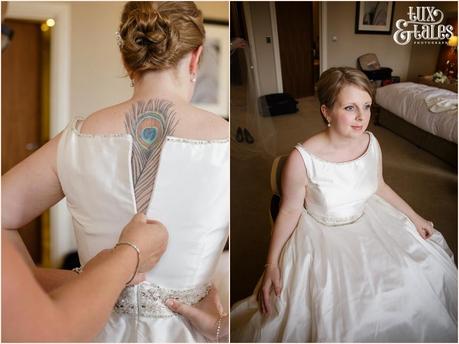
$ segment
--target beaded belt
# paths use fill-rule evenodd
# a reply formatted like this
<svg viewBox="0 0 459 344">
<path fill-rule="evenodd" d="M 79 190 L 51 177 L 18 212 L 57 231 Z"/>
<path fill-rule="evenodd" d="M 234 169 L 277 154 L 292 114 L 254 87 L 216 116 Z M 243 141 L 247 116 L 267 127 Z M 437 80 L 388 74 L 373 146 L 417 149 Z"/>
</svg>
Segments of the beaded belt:
<svg viewBox="0 0 459 344">
<path fill-rule="evenodd" d="M 163 288 L 151 282 L 145 282 L 136 286 L 130 286 L 125 288 L 122 292 L 113 310 L 118 313 L 135 315 L 147 317 L 153 317 L 160 318 L 177 315 L 165 305 L 165 301 L 169 299 L 174 299 L 184 304 L 191 305 L 196 304 L 206 296 L 210 289 L 210 284 L 190 289 L 173 289 Z"/>
<path fill-rule="evenodd" d="M 324 225 L 329 226 L 340 226 L 345 225 L 352 224 L 358 221 L 364 214 L 363 211 L 361 214 L 357 214 L 347 217 L 338 218 L 336 217 L 331 217 L 316 215 L 312 213 L 307 209 L 306 208 L 307 213 L 318 222 Z"/>
</svg>

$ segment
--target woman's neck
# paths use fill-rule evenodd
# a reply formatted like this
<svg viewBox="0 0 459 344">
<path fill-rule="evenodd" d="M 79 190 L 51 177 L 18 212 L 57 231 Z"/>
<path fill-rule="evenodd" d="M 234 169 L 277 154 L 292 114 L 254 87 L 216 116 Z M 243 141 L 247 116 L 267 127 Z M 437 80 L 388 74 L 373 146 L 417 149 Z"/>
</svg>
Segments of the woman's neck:
<svg viewBox="0 0 459 344">
<path fill-rule="evenodd" d="M 359 140 L 358 140 L 354 137 L 349 137 L 341 135 L 333 130 L 327 129 L 325 132 L 328 139 L 331 147 L 335 150 L 339 151 L 344 149 L 346 150 L 350 149 L 351 150 L 357 145 L 359 144 Z"/>
<path fill-rule="evenodd" d="M 131 100 L 135 100 L 155 98 L 164 98 L 173 101 L 178 101 L 189 102 L 191 98 L 192 90 L 189 79 L 187 80 L 179 75 L 178 71 L 172 69 L 164 71 L 152 72 L 146 72 L 140 77 L 134 78 L 134 91 Z"/>
</svg>

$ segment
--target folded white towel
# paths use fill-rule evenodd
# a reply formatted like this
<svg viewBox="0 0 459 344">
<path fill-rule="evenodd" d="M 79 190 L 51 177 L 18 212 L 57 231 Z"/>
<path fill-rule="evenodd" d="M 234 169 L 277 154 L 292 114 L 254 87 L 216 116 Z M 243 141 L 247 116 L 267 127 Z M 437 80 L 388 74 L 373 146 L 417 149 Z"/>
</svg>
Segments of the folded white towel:
<svg viewBox="0 0 459 344">
<path fill-rule="evenodd" d="M 425 98 L 425 102 L 430 112 L 436 113 L 443 112 L 450 110 L 455 110 L 458 106 L 458 101 L 456 97 L 456 99 L 452 99 L 444 98 L 440 96 L 430 96 L 432 97 L 427 97 Z"/>
</svg>

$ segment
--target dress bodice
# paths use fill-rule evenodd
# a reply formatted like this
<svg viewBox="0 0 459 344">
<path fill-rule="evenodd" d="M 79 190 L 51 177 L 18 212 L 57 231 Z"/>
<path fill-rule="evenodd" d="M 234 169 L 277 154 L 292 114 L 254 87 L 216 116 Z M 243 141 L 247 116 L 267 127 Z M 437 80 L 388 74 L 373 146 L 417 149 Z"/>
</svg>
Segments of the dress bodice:
<svg viewBox="0 0 459 344">
<path fill-rule="evenodd" d="M 369 138 L 369 144 L 363 155 L 352 161 L 336 163 L 324 160 L 310 153 L 300 144 L 295 147 L 302 156 L 305 166 L 308 179 L 305 200 L 305 208 L 310 215 L 319 222 L 328 225 L 339 225 L 351 223 L 359 219 L 363 214 L 366 201 L 376 192 L 378 184 L 378 165 L 380 157 L 378 142 L 372 133 L 368 132 Z"/>
<path fill-rule="evenodd" d="M 167 137 L 162 149 L 155 185 L 147 212 L 147 217 L 160 221 L 166 226 L 169 234 L 168 248 L 154 269 L 147 273 L 146 280 L 167 288 L 185 289 L 194 287 L 210 281 L 228 235 L 229 211 L 229 140 L 216 140 L 206 141 Z M 63 133 L 59 144 L 57 161 L 59 177 L 73 221 L 80 260 L 83 265 L 102 249 L 111 248 L 117 242 L 120 232 L 137 211 L 131 173 L 132 137 L 128 134 L 100 135 L 87 135 L 79 132 L 74 121 Z"/>
</svg>

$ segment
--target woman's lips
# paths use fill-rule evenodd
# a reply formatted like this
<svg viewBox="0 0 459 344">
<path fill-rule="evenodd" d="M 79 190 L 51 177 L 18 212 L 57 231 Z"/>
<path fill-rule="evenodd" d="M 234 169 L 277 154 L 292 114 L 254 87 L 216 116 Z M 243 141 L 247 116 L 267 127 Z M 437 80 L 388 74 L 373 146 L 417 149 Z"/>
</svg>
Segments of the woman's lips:
<svg viewBox="0 0 459 344">
<path fill-rule="evenodd" d="M 355 130 L 362 130 L 363 126 L 350 126 Z"/>
</svg>

